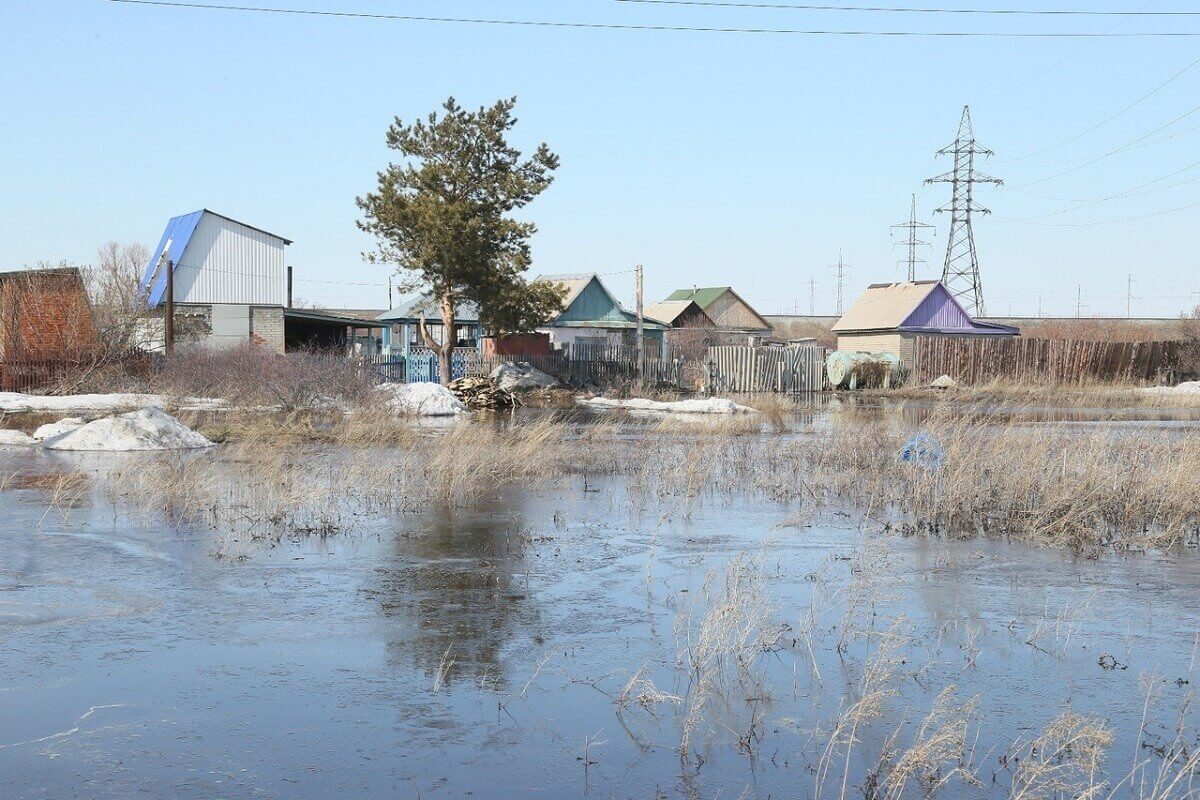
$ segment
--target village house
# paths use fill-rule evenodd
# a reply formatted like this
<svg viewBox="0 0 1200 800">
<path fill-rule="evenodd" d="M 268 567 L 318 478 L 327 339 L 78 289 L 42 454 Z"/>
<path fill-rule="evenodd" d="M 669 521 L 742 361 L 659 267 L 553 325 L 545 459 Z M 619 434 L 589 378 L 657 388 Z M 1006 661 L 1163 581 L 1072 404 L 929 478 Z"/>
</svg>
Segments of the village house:
<svg viewBox="0 0 1200 800">
<path fill-rule="evenodd" d="M 677 290 L 666 297 L 666 303 L 692 302 L 711 320 L 720 334 L 723 342 L 729 344 L 757 344 L 762 337 L 770 334 L 773 329 L 769 322 L 763 317 L 730 287 L 698 287 Z"/>
<path fill-rule="evenodd" d="M 425 347 L 426 343 L 420 333 L 420 322 L 424 319 L 427 333 L 438 345 L 445 343 L 445 330 L 438 301 L 430 294 L 424 293 L 395 308 L 378 315 L 377 320 L 382 326 L 382 353 L 388 356 L 408 355 L 415 348 Z M 465 301 L 457 305 L 455 311 L 455 347 L 478 348 L 482 333 L 477 306 L 473 303 Z"/>
<path fill-rule="evenodd" d="M 558 283 L 567 290 L 560 312 L 537 331 L 549 334 L 551 344 L 555 349 L 569 352 L 574 357 L 580 358 L 603 353 L 613 347 L 636 347 L 637 316 L 622 307 L 595 273 L 588 274 L 539 276 L 536 281 Z M 656 358 L 663 353 L 665 324 L 649 318 L 643 313 L 643 332 L 645 351 L 648 357 Z"/>
<path fill-rule="evenodd" d="M 837 350 L 893 354 L 906 368 L 914 364 L 914 340 L 919 336 L 952 337 L 1010 337 L 1019 335 L 1019 328 L 973 320 L 939 280 L 914 282 L 872 284 L 831 328 L 837 335 Z"/>
<path fill-rule="evenodd" d="M 251 342 L 281 353 L 286 350 L 316 348 L 349 351 L 353 340 L 371 338 L 372 322 L 351 314 L 292 308 L 292 273 L 285 261 L 285 248 L 293 241 L 206 209 L 170 218 L 140 283 L 150 309 L 166 309 L 168 273 L 172 276 L 176 340 L 220 348 Z"/>
</svg>

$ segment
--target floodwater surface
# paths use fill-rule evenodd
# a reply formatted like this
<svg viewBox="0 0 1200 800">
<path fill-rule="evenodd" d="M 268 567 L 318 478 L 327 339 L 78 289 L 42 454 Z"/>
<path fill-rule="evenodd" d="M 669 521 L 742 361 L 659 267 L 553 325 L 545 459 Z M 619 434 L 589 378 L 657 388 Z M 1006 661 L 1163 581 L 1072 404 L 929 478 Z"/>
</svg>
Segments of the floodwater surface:
<svg viewBox="0 0 1200 800">
<path fill-rule="evenodd" d="M 962 755 L 939 765 L 945 797 L 1006 798 L 1016 766 L 1008 754 L 1067 709 L 1101 719 L 1114 735 L 1105 774 L 1124 775 L 1137 760 L 1167 752 L 1182 718 L 1192 748 L 1197 713 L 1186 705 L 1196 676 L 1200 576 L 1194 551 L 1085 557 L 992 540 L 953 541 L 892 535 L 855 510 L 817 516 L 760 498 L 721 497 L 697 503 L 631 501 L 621 479 L 569 479 L 547 488 L 515 487 L 456 508 L 434 506 L 412 513 L 368 516 L 336 534 L 254 538 L 131 519 L 100 490 L 60 503 L 38 482 L 0 492 L 0 777 L 9 798 L 447 798 L 864 797 L 887 772 L 888 753 L 911 742 L 940 694 L 970 719 Z M 97 473 L 95 456 L 6 451 L 2 457 L 26 474 Z M 848 708 L 876 689 L 880 706 L 848 737 L 835 733 Z M 915 779 L 906 797 L 923 794 Z"/>
</svg>

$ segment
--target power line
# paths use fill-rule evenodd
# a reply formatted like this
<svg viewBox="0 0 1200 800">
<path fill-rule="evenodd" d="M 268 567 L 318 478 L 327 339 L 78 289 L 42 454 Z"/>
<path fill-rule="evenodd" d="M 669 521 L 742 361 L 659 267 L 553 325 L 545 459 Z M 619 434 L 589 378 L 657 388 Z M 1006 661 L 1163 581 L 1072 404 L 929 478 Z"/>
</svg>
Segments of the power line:
<svg viewBox="0 0 1200 800">
<path fill-rule="evenodd" d="M 1139 11 L 1016 9 L 975 9 L 932 7 L 846 6 L 763 2 L 731 2 L 724 0 L 612 0 L 616 2 L 656 5 L 808 11 L 865 12 L 937 14 L 1032 16 L 1131 17 L 1143 16 L 1156 17 L 1187 17 L 1200 16 L 1200 11 Z"/>
<path fill-rule="evenodd" d="M 1023 160 L 1035 157 L 1075 141 L 1107 124 L 1140 104 L 1151 97 L 1164 88 L 1172 83 L 1200 63 L 1200 57 L 1152 89 L 1115 113 L 1083 131 L 1056 144 L 1013 160 Z M 1116 36 L 1124 36 L 1132 34 L 1106 34 Z"/>
<path fill-rule="evenodd" d="M 1184 172 L 1194 169 L 1200 165 L 1200 160 L 1189 165 L 1125 190 L 1108 196 L 1080 202 L 1076 205 L 1056 211 L 1027 218 L 1023 221 L 1046 218 L 1057 216 L 1116 199 L 1137 196 L 1180 186 L 1193 182 L 1199 178 L 1193 178 L 1167 186 L 1142 192 L 1140 190 Z"/>
<path fill-rule="evenodd" d="M 1111 225 L 1143 220 L 1175 213 L 1200 207 L 1200 201 L 1177 207 L 1130 217 L 1082 223 L 1043 223 L 1032 221 L 1034 218 L 1024 219 L 1018 219 L 1002 217 L 996 218 L 1009 222 L 1038 225 L 1049 227 L 1090 227 Z"/>
<path fill-rule="evenodd" d="M 1185 38 L 1200 37 L 1200 31 L 1161 31 L 1112 33 L 1064 32 L 912 31 L 812 29 L 768 27 L 736 27 L 615 23 L 408 15 L 365 12 L 187 2 L 172 0 L 107 0 L 107 2 L 139 6 L 317 17 L 522 27 L 632 31 L 646 31 L 853 37 L 973 38 L 1026 39 L 1123 38 Z"/>
<path fill-rule="evenodd" d="M 1139 144 L 1149 137 L 1169 127 L 1200 110 L 1200 106 L 1196 106 L 1155 129 L 1125 144 L 1066 170 L 1032 181 L 1022 184 L 1017 189 L 1035 185 L 1076 172 L 1112 156 L 1128 150 L 1160 143 L 1198 129 L 1192 128 L 1183 130 L 1154 141 L 1143 144 Z"/>
</svg>

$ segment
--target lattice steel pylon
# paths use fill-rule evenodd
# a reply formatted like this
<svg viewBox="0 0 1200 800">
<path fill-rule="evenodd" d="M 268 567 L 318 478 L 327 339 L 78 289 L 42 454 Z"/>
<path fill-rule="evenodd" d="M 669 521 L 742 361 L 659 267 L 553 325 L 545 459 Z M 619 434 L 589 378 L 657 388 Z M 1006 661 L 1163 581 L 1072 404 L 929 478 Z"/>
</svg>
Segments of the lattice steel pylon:
<svg viewBox="0 0 1200 800">
<path fill-rule="evenodd" d="M 942 278 L 942 282 L 972 316 L 980 316 L 986 314 L 971 220 L 973 213 L 989 214 L 990 210 L 974 204 L 973 187 L 980 183 L 1003 184 L 1002 180 L 975 172 L 974 163 L 976 155 L 990 156 L 994 152 L 977 144 L 974 136 L 969 107 L 964 105 L 956 139 L 952 144 L 938 151 L 938 155 L 953 155 L 953 170 L 928 179 L 924 183 L 948 183 L 952 185 L 952 196 L 950 205 L 935 209 L 939 213 L 950 212 L 952 217 Z"/>
<path fill-rule="evenodd" d="M 934 226 L 917 221 L 915 197 L 913 193 L 911 201 L 909 222 L 896 224 L 892 228 L 905 228 L 909 234 L 904 242 L 897 243 L 907 246 L 907 259 L 898 263 L 907 264 L 907 279 L 910 283 L 915 281 L 917 264 L 926 264 L 925 260 L 917 257 L 917 248 L 921 246 L 928 247 L 930 244 L 917 238 L 919 229 L 933 229 Z"/>
</svg>

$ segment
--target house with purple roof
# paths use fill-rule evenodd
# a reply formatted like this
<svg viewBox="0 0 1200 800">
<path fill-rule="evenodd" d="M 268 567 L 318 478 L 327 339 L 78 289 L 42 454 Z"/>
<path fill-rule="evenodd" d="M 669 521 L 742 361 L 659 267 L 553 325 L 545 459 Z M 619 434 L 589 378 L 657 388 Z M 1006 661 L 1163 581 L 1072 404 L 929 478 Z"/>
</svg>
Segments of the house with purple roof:
<svg viewBox="0 0 1200 800">
<path fill-rule="evenodd" d="M 1020 335 L 1019 328 L 974 320 L 939 280 L 900 283 L 872 284 L 831 328 L 837 335 L 839 351 L 885 352 L 894 353 L 906 367 L 913 364 L 915 338 L 919 336 L 954 337 L 1008 337 Z"/>
</svg>

